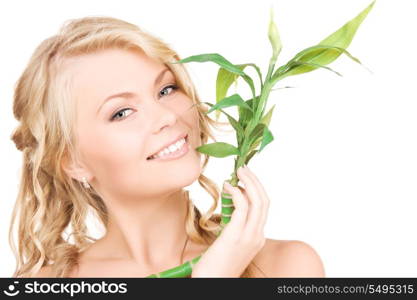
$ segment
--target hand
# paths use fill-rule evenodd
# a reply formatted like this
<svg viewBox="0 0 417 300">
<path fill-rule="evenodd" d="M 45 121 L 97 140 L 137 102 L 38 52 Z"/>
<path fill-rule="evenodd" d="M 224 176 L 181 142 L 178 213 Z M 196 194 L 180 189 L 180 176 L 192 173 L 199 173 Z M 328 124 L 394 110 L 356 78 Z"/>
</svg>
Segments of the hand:
<svg viewBox="0 0 417 300">
<path fill-rule="evenodd" d="M 264 226 L 266 222 L 270 201 L 262 185 L 252 171 L 247 167 L 240 167 L 237 171 L 238 179 L 244 183 L 245 189 L 239 186 L 228 188 L 226 183 L 224 187 L 226 192 L 231 194 L 234 207 L 235 207 L 230 220 L 221 233 L 213 243 L 203 254 L 200 259 L 193 268 L 191 277 L 240 277 L 243 272 L 256 255 L 263 247 L 266 240 L 264 236 Z"/>
</svg>

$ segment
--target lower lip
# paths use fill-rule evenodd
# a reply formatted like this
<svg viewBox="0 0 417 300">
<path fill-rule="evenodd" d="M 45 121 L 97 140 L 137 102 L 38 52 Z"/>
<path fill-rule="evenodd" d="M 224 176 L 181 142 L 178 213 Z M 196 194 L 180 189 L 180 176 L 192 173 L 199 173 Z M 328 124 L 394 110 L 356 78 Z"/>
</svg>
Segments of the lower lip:
<svg viewBox="0 0 417 300">
<path fill-rule="evenodd" d="M 150 161 L 168 161 L 178 159 L 184 156 L 188 153 L 189 149 L 188 140 L 188 136 L 185 138 L 185 142 L 180 149 L 172 153 L 170 153 L 161 157 L 154 158 L 149 160 Z"/>
</svg>

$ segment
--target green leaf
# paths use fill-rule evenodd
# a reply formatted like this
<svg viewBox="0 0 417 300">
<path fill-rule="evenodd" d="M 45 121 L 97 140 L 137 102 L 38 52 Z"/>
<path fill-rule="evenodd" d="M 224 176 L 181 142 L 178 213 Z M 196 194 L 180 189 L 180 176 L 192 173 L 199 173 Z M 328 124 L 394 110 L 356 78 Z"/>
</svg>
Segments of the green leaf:
<svg viewBox="0 0 417 300">
<path fill-rule="evenodd" d="M 268 144 L 274 140 L 272 139 L 274 139 L 272 134 L 266 125 L 263 132 L 262 142 L 260 147 L 259 152 L 261 152 L 264 147 Z"/>
<path fill-rule="evenodd" d="M 324 45 L 330 45 L 339 47 L 343 48 L 347 48 L 351 42 L 358 28 L 369 12 L 372 8 L 375 2 L 375 0 L 369 5 L 354 18 L 349 21 L 335 32 L 330 35 L 321 41 L 319 44 Z"/>
<path fill-rule="evenodd" d="M 258 138 L 253 141 L 249 148 L 249 152 L 248 150 L 249 154 L 250 152 L 255 150 L 259 145 L 262 141 L 262 136 L 259 136 Z"/>
<path fill-rule="evenodd" d="M 330 45 L 323 45 L 319 44 L 305 49 L 296 54 L 291 61 L 312 61 L 317 60 L 318 55 L 320 55 L 320 64 L 326 63 L 327 64 L 335 60 L 337 57 L 343 53 L 356 62 L 362 64 L 359 59 L 355 57 L 348 51 L 344 48 Z M 335 59 L 335 54 L 337 56 Z"/>
<path fill-rule="evenodd" d="M 243 74 L 237 74 L 229 71 L 228 69 L 220 68 L 217 75 L 216 84 L 216 103 L 222 99 L 226 97 L 228 90 L 233 83 L 237 83 L 238 76 L 241 76 L 244 80 L 249 86 L 253 95 L 255 95 L 255 89 L 254 84 L 252 78 L 245 73 L 243 71 L 247 66 L 251 66 L 255 68 L 260 78 L 261 86 L 261 90 L 263 86 L 262 79 L 262 75 L 258 66 L 252 63 L 242 64 L 236 65 L 237 68 L 241 69 Z M 219 116 L 219 112 L 216 112 L 216 119 L 218 120 Z"/>
<path fill-rule="evenodd" d="M 240 106 L 238 107 L 239 119 L 239 123 L 241 124 L 242 128 L 246 128 L 247 123 L 252 119 L 254 114 L 253 110 L 245 108 L 246 107 Z M 245 102 L 249 107 L 253 107 L 253 98 L 251 99 L 245 101 Z"/>
<path fill-rule="evenodd" d="M 246 83 L 248 83 L 249 86 L 251 90 L 253 97 L 255 97 L 255 89 L 253 81 L 251 77 L 245 74 L 246 75 L 242 75 L 242 77 Z"/>
<path fill-rule="evenodd" d="M 225 58 L 219 54 L 215 53 L 206 53 L 208 54 L 193 55 L 175 62 L 170 62 L 173 64 L 179 63 L 198 62 L 205 62 L 210 61 L 215 63 L 227 70 L 233 73 L 235 73 L 241 75 L 241 76 L 246 75 L 240 68 L 233 64 Z"/>
<path fill-rule="evenodd" d="M 216 103 L 218 103 L 221 99 L 225 98 L 230 87 L 237 79 L 239 75 L 235 73 L 229 71 L 221 67 L 218 72 L 216 82 Z M 243 71 L 243 69 L 248 65 L 237 65 L 237 67 Z M 218 120 L 219 119 L 220 111 L 216 111 L 216 120 Z"/>
<path fill-rule="evenodd" d="M 266 126 L 266 125 L 262 123 L 258 123 L 255 127 L 251 132 L 249 135 L 249 141 L 250 145 L 252 145 L 254 141 L 260 137 L 262 137 L 264 129 Z"/>
<path fill-rule="evenodd" d="M 234 106 L 241 106 L 252 111 L 252 108 L 241 98 L 239 94 L 234 94 L 221 100 L 210 108 L 205 114 L 207 114 L 219 108 L 224 108 Z"/>
<path fill-rule="evenodd" d="M 174 64 L 178 63 L 197 62 L 205 62 L 210 61 L 215 63 L 225 70 L 233 74 L 236 74 L 242 77 L 248 84 L 254 97 L 255 94 L 255 89 L 252 78 L 242 71 L 245 65 L 250 65 L 256 68 L 259 75 L 260 73 L 259 69 L 255 64 L 249 63 L 251 64 L 235 65 L 219 54 L 215 53 L 208 53 L 206 54 L 195 55 L 170 63 Z M 216 95 L 216 102 L 224 97 L 221 96 L 226 96 L 227 91 L 231 84 L 235 81 L 235 77 L 230 77 L 227 81 L 224 86 L 220 87 L 220 95 Z M 216 84 L 216 94 L 219 87 Z M 218 79 L 217 84 L 222 81 Z M 218 119 L 218 114 L 216 114 L 216 118 Z M 225 76 L 223 73 L 221 76 Z"/>
<path fill-rule="evenodd" d="M 340 74 L 333 70 L 327 67 L 324 67 L 323 63 L 325 64 L 331 59 L 336 59 L 340 54 L 344 53 L 350 58 L 356 62 L 362 65 L 362 63 L 357 58 L 352 55 L 345 49 L 339 47 L 323 45 L 317 45 L 305 49 L 296 54 L 285 66 L 280 67 L 276 74 L 274 74 L 275 80 L 278 75 L 280 79 L 288 76 L 300 74 L 312 71 L 320 67 L 328 68 L 328 70 L 332 71 L 341 76 Z M 312 62 L 313 61 L 317 61 L 316 59 L 318 56 L 323 54 L 323 50 L 326 50 L 326 56 L 321 56 L 321 64 Z"/>
<path fill-rule="evenodd" d="M 252 78 L 246 74 L 244 75 L 242 75 L 242 77 L 249 86 L 251 90 L 253 98 L 255 98 L 256 97 L 255 92 L 256 94 L 254 84 Z M 260 81 L 261 87 L 261 91 L 263 88 L 262 75 L 258 66 L 252 63 L 247 63 L 249 64 L 245 64 L 245 65 L 254 67 L 258 74 Z M 252 107 L 253 109 L 253 106 Z"/>
<path fill-rule="evenodd" d="M 298 66 L 306 66 L 312 68 L 309 70 L 305 68 L 302 71 L 299 67 L 298 69 L 299 70 L 292 74 L 291 75 L 308 72 L 314 69 L 321 68 L 323 68 L 333 72 L 339 76 L 343 77 L 342 76 L 340 73 L 334 70 L 327 66 L 321 65 L 316 63 L 306 62 L 296 61 L 292 64 L 296 67 L 293 69 L 297 69 Z M 291 73 L 290 71 L 289 73 Z"/>
<path fill-rule="evenodd" d="M 258 149 L 258 153 L 267 145 L 274 140 L 273 136 L 268 127 L 264 126 L 259 126 L 258 130 L 257 128 L 256 137 L 254 133 L 254 135 L 250 144 L 249 151 L 247 152 L 252 153 L 261 143 L 261 146 L 259 150 Z"/>
<path fill-rule="evenodd" d="M 236 136 L 238 143 L 238 145 L 240 145 L 242 141 L 244 135 L 244 131 L 243 129 L 237 120 L 236 121 L 233 117 L 226 113 L 227 119 L 228 117 L 229 122 L 235 130 L 236 132 Z"/>
<path fill-rule="evenodd" d="M 251 151 L 248 155 L 245 160 L 245 164 L 249 164 L 248 163 L 253 156 L 258 152 L 258 150 L 255 150 Z"/>
<path fill-rule="evenodd" d="M 250 66 L 252 66 L 256 71 L 260 80 L 261 90 L 263 89 L 262 74 L 259 67 L 256 64 L 252 63 L 248 63 L 245 65 Z"/>
<path fill-rule="evenodd" d="M 239 145 L 243 137 L 244 131 L 240 124 L 237 120 L 220 108 L 215 112 L 219 111 L 219 113 L 221 112 L 226 115 L 229 121 L 229 122 L 235 130 L 236 131 L 236 135 L 238 142 Z M 213 104 L 206 102 L 202 102 L 207 104 L 210 106 L 214 106 Z"/>
<path fill-rule="evenodd" d="M 305 73 L 317 69 L 317 65 L 323 66 L 335 61 L 343 52 L 356 62 L 361 63 L 358 59 L 352 56 L 346 49 L 350 44 L 360 25 L 376 2 L 374 1 L 369 5 L 354 18 L 346 23 L 336 31 L 320 42 L 316 45 L 303 50 L 299 53 L 285 65 L 284 65 L 277 69 L 272 78 L 274 84 L 280 79 L 293 75 Z M 294 68 L 294 61 L 300 61 L 310 63 L 310 65 L 306 64 L 300 64 Z"/>
<path fill-rule="evenodd" d="M 211 156 L 220 158 L 225 157 L 232 155 L 240 155 L 240 153 L 239 149 L 232 145 L 227 143 L 221 142 L 217 142 L 213 143 L 207 144 L 197 147 L 196 149 L 198 152 L 206 154 Z"/>
<path fill-rule="evenodd" d="M 270 122 L 273 112 L 275 105 L 275 103 L 270 109 L 262 118 L 260 121 L 262 123 L 266 125 L 267 126 L 269 126 Z"/>
</svg>

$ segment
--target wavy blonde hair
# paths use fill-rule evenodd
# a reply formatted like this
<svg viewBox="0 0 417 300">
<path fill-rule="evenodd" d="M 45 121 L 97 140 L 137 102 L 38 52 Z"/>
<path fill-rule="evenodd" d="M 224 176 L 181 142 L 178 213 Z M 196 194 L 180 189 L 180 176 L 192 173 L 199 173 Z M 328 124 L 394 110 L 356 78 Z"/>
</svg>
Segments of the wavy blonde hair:
<svg viewBox="0 0 417 300">
<path fill-rule="evenodd" d="M 43 266 L 51 266 L 51 277 L 67 277 L 77 262 L 78 254 L 97 240 L 89 236 L 85 221 L 90 208 L 107 230 L 108 215 L 107 209 L 103 201 L 93 188 L 87 190 L 76 180 L 66 175 L 61 165 L 66 156 L 74 157 L 76 150 L 73 127 L 74 123 L 74 105 L 71 99 L 71 86 L 63 68 L 63 62 L 68 58 L 109 48 L 116 48 L 130 50 L 141 50 L 150 57 L 167 65 L 173 72 L 178 81 L 179 87 L 197 104 L 201 104 L 194 86 L 183 64 L 171 64 L 167 63 L 180 59 L 176 52 L 161 40 L 144 31 L 133 24 L 112 17 L 86 17 L 68 20 L 64 23 L 57 34 L 44 40 L 35 50 L 22 74 L 15 85 L 13 109 L 14 116 L 20 122 L 11 137 L 19 151 L 23 151 L 23 161 L 19 189 L 10 224 L 9 241 L 17 263 L 13 277 L 33 277 Z M 186 221 L 186 231 L 192 241 L 209 245 L 216 239 L 215 233 L 220 227 L 221 214 L 213 214 L 217 206 L 220 192 L 216 184 L 201 173 L 197 182 L 213 197 L 213 204 L 203 216 L 187 194 L 189 204 Z M 208 110 L 201 105 L 197 105 L 202 143 L 206 143 L 209 137 L 215 141 L 210 126 L 218 128 L 219 124 L 226 124 L 211 119 L 202 113 Z M 244 271 L 240 277 L 250 277 L 253 262 Z M 17 247 L 12 235 L 17 224 Z M 208 162 L 210 156 L 204 155 L 203 172 Z M 74 243 L 69 242 L 69 236 L 73 236 Z M 65 231 L 69 228 L 69 234 L 64 238 Z"/>
</svg>

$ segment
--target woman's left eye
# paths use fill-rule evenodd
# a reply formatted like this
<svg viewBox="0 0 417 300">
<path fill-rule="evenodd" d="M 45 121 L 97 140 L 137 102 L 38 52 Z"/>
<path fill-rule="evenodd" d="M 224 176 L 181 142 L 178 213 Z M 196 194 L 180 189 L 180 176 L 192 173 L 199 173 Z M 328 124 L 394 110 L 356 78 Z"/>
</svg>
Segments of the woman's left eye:
<svg viewBox="0 0 417 300">
<path fill-rule="evenodd" d="M 110 120 L 112 121 L 116 119 L 124 119 L 122 118 L 117 118 L 117 116 L 119 116 L 123 114 L 126 110 L 132 110 L 129 108 L 126 108 L 122 109 L 117 112 L 112 116 Z M 163 91 L 169 88 L 172 88 L 173 91 L 177 90 L 180 87 L 176 86 L 178 85 L 173 84 L 169 85 L 163 88 L 161 91 Z"/>
<path fill-rule="evenodd" d="M 174 84 L 170 84 L 172 85 L 169 85 L 163 88 L 161 91 L 164 91 L 165 89 L 172 88 L 173 90 L 174 91 L 178 89 L 178 86 Z"/>
</svg>

